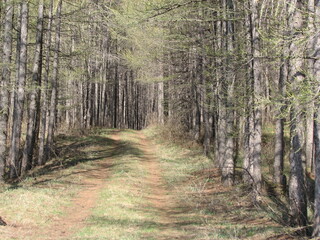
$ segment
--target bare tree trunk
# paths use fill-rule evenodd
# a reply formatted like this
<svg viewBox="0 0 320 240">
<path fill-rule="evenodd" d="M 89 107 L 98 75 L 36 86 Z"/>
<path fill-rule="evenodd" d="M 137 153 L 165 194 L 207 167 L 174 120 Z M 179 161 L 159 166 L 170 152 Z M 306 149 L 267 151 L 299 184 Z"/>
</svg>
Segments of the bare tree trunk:
<svg viewBox="0 0 320 240">
<path fill-rule="evenodd" d="M 4 32 L 3 48 L 2 69 L 2 73 L 0 85 L 1 90 L 0 91 L 0 181 L 3 181 L 4 176 L 5 172 L 6 159 L 7 149 L 7 129 L 8 119 L 9 97 L 9 85 L 11 76 L 10 63 L 11 65 L 12 43 L 12 37 L 13 15 L 13 7 L 12 0 L 5 0 L 5 9 Z"/>
<path fill-rule="evenodd" d="M 243 165 L 243 171 L 242 178 L 244 183 L 249 183 L 253 181 L 250 175 L 250 170 L 252 166 L 251 157 L 252 147 L 250 141 L 250 125 L 252 124 L 251 115 L 253 102 L 252 101 L 252 75 L 251 68 L 249 65 L 246 72 L 245 91 L 245 104 L 246 104 L 244 113 L 246 113 L 244 117 L 245 121 L 243 131 L 243 149 L 244 154 Z M 251 32 L 250 19 L 250 15 L 249 11 L 246 11 L 245 30 L 247 31 L 246 38 L 246 51 L 250 54 L 252 46 L 251 43 L 251 37 L 249 33 Z M 249 9 L 248 3 L 246 6 Z"/>
<path fill-rule="evenodd" d="M 201 131 L 201 96 L 200 92 L 201 90 L 199 81 L 196 82 L 198 83 L 194 85 L 195 99 L 194 98 L 195 103 L 194 116 L 194 139 L 197 141 L 199 141 L 201 136 L 200 137 Z M 198 58 L 196 62 L 200 60 Z M 198 75 L 198 74 L 199 73 L 195 74 Z"/>
<path fill-rule="evenodd" d="M 314 140 L 313 136 L 314 130 L 314 113 L 315 105 L 313 101 L 306 106 L 306 123 L 305 150 L 305 155 L 306 161 L 305 159 L 306 165 L 306 171 L 307 171 L 311 173 L 313 172 L 314 165 L 313 167 L 314 159 Z"/>
<path fill-rule="evenodd" d="M 313 238 L 320 238 L 320 110 L 319 97 L 318 95 L 315 111 L 314 133 L 315 151 L 315 196 L 314 209 L 313 232 Z M 313 67 L 314 79 L 315 77 L 319 90 L 320 84 L 320 34 L 318 25 L 316 25 L 316 30 L 317 34 L 315 34 L 313 41 L 314 48 L 311 56 L 315 59 Z M 316 23 L 320 22 L 320 0 L 315 0 L 315 10 L 314 14 Z"/>
<path fill-rule="evenodd" d="M 259 21 L 258 8 L 258 0 L 250 0 L 249 5 L 250 13 L 248 17 L 249 19 L 248 24 L 250 36 L 249 38 L 251 43 L 250 50 L 252 59 L 250 63 L 249 79 L 247 84 L 248 94 L 248 113 L 246 127 L 245 154 L 244 167 L 246 171 L 244 175 L 244 180 L 252 183 L 255 197 L 260 194 L 262 181 L 261 168 L 261 155 L 262 133 L 262 112 L 259 100 L 263 93 L 262 86 L 262 81 L 260 51 L 260 38 L 258 30 Z"/>
<path fill-rule="evenodd" d="M 233 185 L 234 179 L 234 168 L 235 170 L 234 161 L 234 136 L 233 138 L 234 132 L 234 112 L 232 104 L 234 81 L 231 76 L 231 82 L 229 82 L 227 101 L 226 120 L 226 129 L 223 131 L 226 131 L 226 141 L 225 143 L 226 147 L 224 155 L 224 159 L 222 169 L 222 178 L 224 185 L 229 186 Z"/>
<path fill-rule="evenodd" d="M 314 211 L 313 230 L 313 237 L 315 238 L 319 238 L 320 236 L 320 105 L 318 104 L 317 103 L 316 109 L 316 113 L 314 130 L 315 150 L 315 194 Z M 320 72 L 318 71 L 317 70 L 316 76 L 320 77 Z M 320 63 L 315 64 L 318 65 L 318 69 L 320 69 Z"/>
<path fill-rule="evenodd" d="M 32 87 L 30 96 L 29 109 L 28 119 L 27 134 L 23 154 L 21 170 L 21 175 L 25 175 L 26 171 L 31 169 L 32 165 L 33 151 L 35 147 L 36 139 L 38 138 L 39 110 L 40 102 L 39 104 L 41 78 L 42 62 L 43 24 L 43 14 L 44 9 L 43 0 L 40 0 L 39 3 L 37 28 L 36 45 L 35 53 L 33 70 L 32 75 Z"/>
<path fill-rule="evenodd" d="M 282 56 L 281 63 L 279 76 L 278 89 L 278 101 L 280 106 L 277 106 L 278 108 L 276 115 L 275 140 L 275 144 L 274 167 L 274 182 L 280 185 L 282 185 L 286 182 L 284 179 L 285 176 L 283 175 L 284 163 L 284 121 L 285 121 L 282 116 L 283 106 L 282 108 L 283 100 L 282 100 L 284 93 L 284 85 L 287 79 L 287 60 L 285 60 Z"/>
<path fill-rule="evenodd" d="M 67 81 L 67 87 L 66 106 L 66 116 L 65 122 L 68 129 L 73 128 L 74 126 L 74 112 L 75 110 L 74 105 L 74 101 L 73 103 L 75 96 L 74 94 L 75 90 L 75 86 L 74 81 L 72 78 L 68 78 Z M 73 34 L 70 38 L 71 42 L 70 50 L 70 54 L 71 56 L 74 54 L 75 48 L 75 37 Z M 70 66 L 74 66 L 76 63 L 74 58 L 72 57 L 71 57 L 70 64 Z"/>
<path fill-rule="evenodd" d="M 114 113 L 113 120 L 113 128 L 117 128 L 118 126 L 118 104 L 119 100 L 118 96 L 119 86 L 119 80 L 118 67 L 118 63 L 116 63 L 114 81 L 114 90 L 113 95 L 114 93 L 113 104 L 114 102 L 113 106 L 114 110 L 113 115 Z"/>
<path fill-rule="evenodd" d="M 281 118 L 276 120 L 276 125 L 275 132 L 276 130 L 275 144 L 275 148 L 274 167 L 274 182 L 278 184 L 282 184 L 283 182 L 282 180 L 283 176 L 284 148 L 284 118 L 283 120 L 280 116 L 279 118 Z"/>
<path fill-rule="evenodd" d="M 289 184 L 289 192 L 291 223 L 292 225 L 303 226 L 307 225 L 307 204 L 305 186 L 305 174 L 303 164 L 304 129 L 303 116 L 303 109 L 301 105 L 298 101 L 293 101 L 292 103 L 290 115 L 290 135 L 291 140 L 290 161 L 290 172 L 291 172 Z M 289 23 L 291 23 L 291 29 L 293 38 L 290 44 L 289 78 L 291 91 L 294 97 L 298 98 L 300 91 L 300 87 L 303 83 L 305 76 L 303 72 L 303 49 L 299 42 L 302 32 L 303 26 L 302 4 L 299 0 L 294 3 L 290 3 L 289 10 Z"/>
<path fill-rule="evenodd" d="M 233 12 L 234 10 L 233 1 L 223 1 L 223 5 L 225 13 L 224 15 L 225 19 L 223 32 L 224 40 L 224 48 L 226 56 L 224 62 L 224 66 L 225 74 L 222 85 L 223 90 L 221 103 L 223 108 L 225 112 L 225 119 L 223 120 L 225 123 L 225 129 L 220 129 L 226 133 L 224 133 L 225 139 L 225 149 L 222 149 L 223 153 L 222 166 L 222 180 L 225 186 L 229 186 L 233 185 L 234 179 L 234 136 L 233 138 L 234 130 L 234 117 L 233 102 L 234 84 L 235 78 L 233 68 L 233 63 L 231 55 L 234 49 L 233 38 L 233 23 L 229 19 L 233 19 Z"/>
<path fill-rule="evenodd" d="M 260 46 L 259 42 L 260 38 L 258 31 L 259 16 L 258 15 L 258 8 L 259 0 L 252 0 L 251 12 L 251 16 L 252 52 L 253 60 L 252 64 L 253 78 L 253 94 L 254 106 L 252 136 L 252 141 L 253 151 L 251 155 L 253 168 L 251 174 L 254 180 L 254 184 L 258 194 L 261 190 L 262 179 L 261 170 L 262 131 L 262 111 L 260 106 L 259 99 L 262 95 L 262 75 L 261 71 Z"/>
<path fill-rule="evenodd" d="M 56 22 L 55 43 L 54 55 L 53 64 L 52 89 L 51 94 L 50 111 L 48 125 L 48 131 L 46 147 L 46 154 L 50 154 L 50 151 L 52 151 L 52 147 L 53 143 L 55 126 L 56 119 L 57 103 L 57 99 L 58 93 L 57 95 L 58 88 L 57 90 L 58 85 L 59 57 L 60 45 L 61 23 L 61 22 L 62 0 L 59 0 L 58 5 L 56 16 Z"/>
<path fill-rule="evenodd" d="M 164 105 L 163 107 L 164 101 L 164 84 L 163 82 L 159 82 L 158 85 L 158 120 L 160 124 L 164 124 Z"/>
<path fill-rule="evenodd" d="M 21 29 L 21 4 L 13 4 L 14 8 L 18 8 L 15 10 L 17 14 L 14 14 L 15 21 L 14 25 L 16 25 L 16 43 L 16 49 L 15 56 L 16 54 L 15 61 L 15 78 L 12 78 L 10 89 L 10 99 L 9 112 L 7 130 L 8 128 L 7 137 L 7 144 L 9 145 L 11 144 L 12 136 L 13 115 L 14 107 L 15 96 L 16 90 L 16 86 L 17 80 L 19 76 L 20 50 Z"/>
<path fill-rule="evenodd" d="M 48 84 L 49 80 L 50 60 L 51 40 L 52 20 L 53 4 L 53 0 L 50 1 L 50 2 L 48 18 L 47 33 L 45 48 L 46 46 L 46 60 L 45 71 L 42 84 L 41 98 L 42 100 L 41 115 L 41 119 L 39 133 L 40 133 L 39 138 L 39 145 L 38 160 L 37 164 L 39 165 L 43 165 L 46 160 L 45 147 L 46 137 L 47 127 L 48 99 Z"/>
<path fill-rule="evenodd" d="M 206 84 L 205 82 L 203 92 L 204 90 L 204 98 L 203 100 L 205 105 L 204 108 L 204 144 L 203 142 L 204 149 L 204 153 L 207 157 L 208 156 L 210 152 L 210 148 L 212 135 L 212 126 L 210 123 L 211 111 L 210 113 L 211 107 L 211 103 L 208 97 L 209 93 L 210 95 L 210 89 L 206 86 L 207 82 Z"/>
<path fill-rule="evenodd" d="M 226 85 L 225 83 L 222 68 L 223 70 L 223 64 L 222 57 L 218 57 L 216 60 L 216 74 L 217 80 L 216 78 L 217 83 L 216 90 L 217 118 L 217 123 L 215 127 L 216 128 L 215 141 L 215 155 L 216 161 L 221 169 L 223 168 L 225 156 L 226 142 L 226 126 L 227 128 L 226 118 L 227 112 L 226 114 L 225 99 L 226 91 L 225 87 Z M 218 53 L 219 52 L 223 51 L 223 42 L 222 40 L 223 36 L 223 32 L 225 28 L 225 23 L 221 20 L 216 22 L 217 34 L 217 39 L 215 49 Z M 222 19 L 223 15 L 219 16 Z M 217 14 L 222 14 L 221 12 Z"/>
<path fill-rule="evenodd" d="M 306 166 L 306 171 L 312 172 L 313 168 L 314 152 L 314 114 L 315 104 L 313 100 L 307 104 L 306 109 L 306 140 L 305 148 Z M 314 50 L 314 39 L 313 39 L 316 34 L 315 29 L 316 28 L 315 23 L 315 0 L 308 0 L 308 33 L 310 37 L 308 44 L 308 54 L 310 55 L 308 61 L 308 73 L 312 79 L 314 72 L 314 59 L 312 58 L 312 54 Z"/>
<path fill-rule="evenodd" d="M 9 156 L 10 173 L 10 177 L 13 178 L 18 176 L 20 171 L 19 155 L 20 151 L 20 145 L 21 131 L 23 111 L 25 94 L 26 71 L 27 59 L 27 47 L 28 25 L 28 1 L 24 0 L 21 4 L 21 14 L 20 18 L 21 24 L 20 47 L 19 58 L 19 63 L 18 76 L 16 90 L 14 100 L 13 118 L 12 133 L 11 146 Z"/>
</svg>

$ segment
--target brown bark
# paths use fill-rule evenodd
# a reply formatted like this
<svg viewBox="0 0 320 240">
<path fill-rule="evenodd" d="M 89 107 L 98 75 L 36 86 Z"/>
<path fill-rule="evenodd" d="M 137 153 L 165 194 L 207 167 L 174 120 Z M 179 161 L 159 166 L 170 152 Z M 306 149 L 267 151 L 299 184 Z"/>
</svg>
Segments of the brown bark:
<svg viewBox="0 0 320 240">
<path fill-rule="evenodd" d="M 234 136 L 234 117 L 233 100 L 235 76 L 233 70 L 233 65 L 234 63 L 232 57 L 231 58 L 234 49 L 233 36 L 233 29 L 234 27 L 232 21 L 227 19 L 232 19 L 234 10 L 233 1 L 223 1 L 223 6 L 225 10 L 225 19 L 223 32 L 224 38 L 224 47 L 226 56 L 224 62 L 224 69 L 226 73 L 222 81 L 223 90 L 221 98 L 221 106 L 225 112 L 225 119 L 223 120 L 225 123 L 225 129 L 220 129 L 226 133 L 224 133 L 225 139 L 225 149 L 222 149 L 223 153 L 222 166 L 222 180 L 225 186 L 229 186 L 233 185 L 234 177 Z"/>
<path fill-rule="evenodd" d="M 50 110 L 49 118 L 48 123 L 48 131 L 46 147 L 46 155 L 47 153 L 49 157 L 52 150 L 54 137 L 54 133 L 57 114 L 56 112 L 57 110 L 57 106 L 58 86 L 59 64 L 59 58 L 60 44 L 61 38 L 60 40 L 61 30 L 61 18 L 62 4 L 62 0 L 59 0 L 56 15 L 55 24 L 56 22 L 55 43 L 54 53 L 53 64 L 53 73 L 51 87 L 51 98 L 49 110 Z"/>
<path fill-rule="evenodd" d="M 313 232 L 313 238 L 320 238 L 320 112 L 319 95 L 315 110 L 316 115 L 315 118 L 314 131 L 315 153 L 315 196 L 314 209 Z M 318 33 L 314 36 L 313 43 L 314 48 L 312 54 L 315 60 L 313 67 L 314 71 L 313 72 L 318 88 L 320 87 L 320 37 L 319 28 L 317 25 L 316 29 Z M 320 0 L 315 0 L 315 22 L 319 23 L 320 19 Z"/>
<path fill-rule="evenodd" d="M 41 100 L 42 100 L 41 111 L 41 116 L 39 134 L 39 143 L 38 160 L 37 164 L 39 165 L 43 165 L 44 164 L 46 160 L 45 147 L 46 137 L 47 127 L 47 123 L 48 117 L 47 119 L 48 105 L 48 84 L 49 80 L 50 60 L 51 40 L 52 20 L 53 4 L 53 0 L 51 0 L 50 3 L 48 17 L 47 33 L 45 46 L 46 50 L 45 66 L 45 70 L 42 83 Z"/>
<path fill-rule="evenodd" d="M 19 160 L 20 146 L 21 131 L 23 111 L 25 94 L 26 71 L 27 57 L 27 47 L 28 25 L 28 1 L 23 1 L 21 4 L 21 9 L 20 20 L 21 24 L 20 29 L 21 29 L 19 45 L 20 45 L 19 51 L 18 72 L 18 76 L 16 84 L 16 88 L 14 94 L 13 118 L 12 129 L 12 133 L 11 146 L 9 154 L 9 159 L 10 177 L 13 178 L 18 176 L 20 171 L 20 164 Z"/>
<path fill-rule="evenodd" d="M 318 104 L 316 107 L 316 113 L 314 129 L 315 152 L 315 195 L 314 210 L 313 231 L 313 237 L 315 238 L 319 238 L 320 236 L 320 107 Z M 320 67 L 320 63 L 316 64 Z M 318 71 L 317 75 L 320 75 Z"/>
<path fill-rule="evenodd" d="M 41 80 L 42 60 L 42 55 L 43 21 L 43 14 L 44 9 L 43 0 L 39 0 L 38 17 L 37 28 L 36 45 L 34 63 L 32 74 L 32 83 L 31 87 L 32 89 L 30 95 L 29 106 L 28 119 L 27 134 L 23 154 L 21 170 L 21 175 L 25 175 L 26 171 L 31 169 L 32 166 L 33 154 L 39 129 L 38 127 L 39 123 L 40 89 Z"/>
<path fill-rule="evenodd" d="M 291 102 L 290 123 L 290 136 L 291 140 L 290 159 L 290 172 L 289 189 L 290 211 L 291 218 L 290 221 L 292 225 L 303 226 L 307 225 L 307 204 L 305 186 L 305 174 L 303 164 L 303 157 L 304 133 L 303 110 L 301 104 L 295 100 Z M 299 41 L 301 34 L 301 30 L 304 26 L 303 22 L 302 7 L 302 2 L 297 1 L 293 4 L 290 4 L 289 15 L 289 21 L 291 33 L 293 37 L 289 49 L 290 53 L 289 68 L 289 77 L 291 92 L 294 98 L 298 98 L 300 93 L 300 87 L 302 86 L 305 76 L 303 72 L 303 49 Z"/>
<path fill-rule="evenodd" d="M 262 179 L 261 170 L 262 130 L 262 110 L 259 102 L 258 102 L 263 93 L 262 86 L 262 80 L 260 50 L 260 37 L 258 31 L 259 18 L 258 13 L 258 8 L 259 0 L 252 0 L 251 11 L 251 31 L 252 50 L 252 54 L 253 58 L 252 62 L 253 88 L 253 104 L 254 104 L 252 132 L 252 151 L 251 155 L 253 168 L 251 174 L 254 180 L 255 187 L 258 194 L 261 190 Z"/>
<path fill-rule="evenodd" d="M 314 118 L 315 104 L 313 100 L 307 104 L 306 109 L 306 142 L 305 146 L 306 166 L 306 171 L 313 172 L 314 154 Z M 312 57 L 314 50 L 314 37 L 317 36 L 316 31 L 315 18 L 319 18 L 315 14 L 315 0 L 308 0 L 308 28 L 309 40 L 307 48 L 309 57 L 308 60 L 308 73 L 310 78 L 309 81 L 313 79 L 314 73 L 314 60 Z"/>
<path fill-rule="evenodd" d="M 283 109 L 284 111 L 283 106 L 284 102 L 282 99 L 284 96 L 284 85 L 287 80 L 287 60 L 284 59 L 284 56 L 282 56 L 278 83 L 278 88 L 277 95 L 278 103 L 276 115 L 275 134 L 275 144 L 274 167 L 274 182 L 280 185 L 284 183 L 284 177 L 283 173 L 284 167 L 284 150 L 285 146 L 284 139 L 284 128 Z"/>
<path fill-rule="evenodd" d="M 164 101 L 164 84 L 163 82 L 159 82 L 158 85 L 158 121 L 160 124 L 164 124 L 164 105 L 163 107 Z"/>
<path fill-rule="evenodd" d="M 13 6 L 11 0 L 5 0 L 5 13 L 3 41 L 2 73 L 1 77 L 0 88 L 0 145 L 0 181 L 3 181 L 4 176 L 5 172 L 6 159 L 7 149 L 7 128 L 8 120 L 9 98 L 9 86 L 11 75 L 10 66 L 11 62 L 12 46 L 12 37 L 13 15 Z"/>
<path fill-rule="evenodd" d="M 261 192 L 262 177 L 261 172 L 261 160 L 262 128 L 262 112 L 259 100 L 262 96 L 263 92 L 262 86 L 262 82 L 260 50 L 260 38 L 258 30 L 260 20 L 258 13 L 258 0 L 250 0 L 249 5 L 250 13 L 248 17 L 248 24 L 250 36 L 249 37 L 251 43 L 250 50 L 251 61 L 250 64 L 249 77 L 247 85 L 248 102 L 246 130 L 245 153 L 244 168 L 246 172 L 244 174 L 244 180 L 252 184 L 255 196 L 259 195 Z"/>
</svg>

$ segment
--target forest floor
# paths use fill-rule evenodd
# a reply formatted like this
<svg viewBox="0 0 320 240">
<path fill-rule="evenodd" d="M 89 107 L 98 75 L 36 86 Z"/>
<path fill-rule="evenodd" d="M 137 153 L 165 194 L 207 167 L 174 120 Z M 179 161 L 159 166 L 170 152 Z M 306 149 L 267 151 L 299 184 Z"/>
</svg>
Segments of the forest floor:
<svg viewBox="0 0 320 240">
<path fill-rule="evenodd" d="M 58 153 L 55 159 L 49 162 L 43 167 L 35 169 L 28 178 L 16 184 L 2 186 L 0 196 L 0 216 L 9 224 L 0 228 L 0 240 L 21 239 L 47 240 L 52 239 L 124 239 L 128 240 L 141 239 L 159 240 L 170 239 L 299 239 L 289 234 L 292 230 L 270 220 L 268 213 L 252 204 L 244 186 L 226 188 L 220 184 L 219 174 L 212 161 L 202 155 L 201 147 L 191 143 L 182 145 L 172 139 L 161 137 L 157 128 L 151 128 L 143 131 L 97 129 L 87 136 L 60 135 L 59 140 Z"/>
</svg>

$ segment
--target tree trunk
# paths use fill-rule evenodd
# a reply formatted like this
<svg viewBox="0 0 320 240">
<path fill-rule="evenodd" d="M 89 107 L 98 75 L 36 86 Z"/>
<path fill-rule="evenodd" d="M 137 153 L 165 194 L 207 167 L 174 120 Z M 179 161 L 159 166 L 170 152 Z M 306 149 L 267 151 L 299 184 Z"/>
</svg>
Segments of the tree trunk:
<svg viewBox="0 0 320 240">
<path fill-rule="evenodd" d="M 42 99 L 41 115 L 41 119 L 39 133 L 40 133 L 39 138 L 39 145 L 38 160 L 37 164 L 39 165 L 43 165 L 44 164 L 46 160 L 45 147 L 47 128 L 48 123 L 47 125 L 48 101 L 48 84 L 49 80 L 50 60 L 51 38 L 52 23 L 53 1 L 54 0 L 51 0 L 50 3 L 48 17 L 47 34 L 45 46 L 46 48 L 46 60 L 45 71 L 42 83 L 41 99 Z"/>
<path fill-rule="evenodd" d="M 10 63 L 11 65 L 12 43 L 12 37 L 13 15 L 13 9 L 12 0 L 6 0 L 5 3 L 5 9 L 4 32 L 3 48 L 2 69 L 2 73 L 0 85 L 1 90 L 0 91 L 0 181 L 3 181 L 4 176 L 5 172 L 6 159 L 7 149 L 7 129 L 8 119 L 9 97 L 9 85 L 11 76 Z"/>
<path fill-rule="evenodd" d="M 315 151 L 315 195 L 314 210 L 313 231 L 313 237 L 315 238 L 319 238 L 320 236 L 320 105 L 318 104 L 317 103 L 316 109 L 316 113 L 314 131 Z M 319 70 L 317 74 L 319 78 L 320 76 Z M 320 62 L 316 64 L 320 67 Z"/>
<path fill-rule="evenodd" d="M 16 8 L 16 14 L 14 14 L 14 16 L 15 22 L 12 24 L 16 25 L 15 29 L 17 29 L 16 32 L 16 39 L 15 66 L 15 78 L 11 81 L 10 94 L 10 99 L 9 112 L 7 130 L 8 128 L 7 137 L 7 145 L 11 144 L 12 136 L 13 115 L 14 108 L 14 104 L 16 92 L 16 83 L 19 76 L 19 70 L 20 48 L 21 28 L 21 4 L 13 4 L 14 8 Z M 7 161 L 9 161 L 8 158 Z"/>
<path fill-rule="evenodd" d="M 263 93 L 262 86 L 262 81 L 260 51 L 260 38 L 258 30 L 259 23 L 260 21 L 258 13 L 258 0 L 251 0 L 249 3 L 249 8 L 251 11 L 248 17 L 249 19 L 247 24 L 249 28 L 250 37 L 249 37 L 251 45 L 249 51 L 251 54 L 250 70 L 248 75 L 249 78 L 247 84 L 248 102 L 246 130 L 245 153 L 244 167 L 245 169 L 244 180 L 252 183 L 254 193 L 256 198 L 260 194 L 262 181 L 261 168 L 261 155 L 262 133 L 262 112 L 259 100 Z"/>
<path fill-rule="evenodd" d="M 223 89 L 222 95 L 221 106 L 225 114 L 224 118 L 225 129 L 220 130 L 224 132 L 223 134 L 225 137 L 225 149 L 222 149 L 223 153 L 222 166 L 222 180 L 224 185 L 229 186 L 233 185 L 234 179 L 234 136 L 233 138 L 234 130 L 234 120 L 233 99 L 235 76 L 234 77 L 232 55 L 234 49 L 233 36 L 233 29 L 234 27 L 232 21 L 228 20 L 233 18 L 233 1 L 223 1 L 223 6 L 225 10 L 225 14 L 224 15 L 225 19 L 223 32 L 224 40 L 223 44 L 226 57 L 223 62 L 224 66 L 223 67 L 225 72 L 226 72 L 221 84 Z"/>
<path fill-rule="evenodd" d="M 306 171 L 312 172 L 313 168 L 314 152 L 314 114 L 315 104 L 313 100 L 307 104 L 306 109 L 306 142 L 305 146 L 306 166 Z M 314 60 L 312 57 L 314 50 L 314 36 L 317 35 L 315 31 L 316 26 L 315 23 L 315 0 L 308 0 L 308 32 L 309 36 L 308 49 L 308 73 L 311 79 L 314 74 Z"/>
<path fill-rule="evenodd" d="M 303 157 L 304 135 L 303 108 L 299 102 L 296 100 L 291 103 L 290 122 L 290 136 L 291 140 L 290 161 L 290 174 L 289 189 L 290 211 L 291 218 L 290 221 L 293 226 L 305 226 L 307 223 L 307 207 L 305 185 L 305 174 L 303 166 Z M 302 32 L 303 26 L 302 4 L 299 0 L 294 4 L 290 4 L 289 15 L 289 23 L 291 23 L 290 30 L 291 28 L 293 38 L 289 48 L 290 53 L 289 68 L 289 77 L 291 93 L 295 99 L 299 99 L 300 87 L 302 86 L 305 76 L 303 72 L 303 56 L 304 54 L 303 49 L 299 42 Z"/>
<path fill-rule="evenodd" d="M 118 126 L 118 106 L 119 98 L 118 94 L 119 90 L 119 79 L 118 68 L 118 64 L 117 62 L 115 67 L 114 84 L 113 101 L 114 105 L 113 108 L 114 110 L 113 115 L 114 113 L 113 120 L 113 128 L 117 128 Z"/>
<path fill-rule="evenodd" d="M 316 115 L 315 118 L 314 131 L 315 153 L 315 198 L 314 207 L 313 238 L 320 238 L 320 111 L 319 96 L 316 102 L 317 102 L 315 110 Z M 314 44 L 313 43 L 314 48 L 312 56 L 315 59 L 313 67 L 314 71 L 313 71 L 316 82 L 319 90 L 320 84 L 320 36 L 319 29 L 318 25 L 316 25 L 317 34 L 315 35 L 313 40 Z M 320 20 L 320 0 L 315 0 L 315 22 L 318 23 Z"/>
<path fill-rule="evenodd" d="M 40 92 L 39 92 L 41 81 L 42 59 L 42 55 L 43 21 L 43 13 L 44 9 L 43 0 L 40 0 L 39 3 L 37 28 L 36 45 L 34 61 L 34 66 L 33 66 L 31 91 L 29 105 L 28 123 L 26 140 L 24 148 L 22 162 L 21 171 L 21 175 L 25 175 L 26 171 L 31 169 L 32 165 L 33 151 L 35 147 L 36 139 L 38 138 L 39 110 L 40 102 L 39 104 L 40 96 Z"/>
<path fill-rule="evenodd" d="M 252 54 L 253 58 L 252 62 L 253 80 L 253 95 L 254 104 L 252 136 L 252 149 L 253 151 L 251 155 L 253 168 L 251 174 L 254 180 L 254 184 L 257 192 L 259 194 L 261 190 L 262 179 L 261 170 L 262 131 L 262 112 L 259 100 L 262 95 L 262 79 L 261 66 L 260 51 L 260 46 L 259 42 L 260 38 L 258 31 L 259 16 L 258 15 L 258 8 L 259 0 L 252 0 L 251 12 L 251 28 L 252 40 L 251 38 L 252 46 Z"/>
<path fill-rule="evenodd" d="M 50 157 L 50 152 L 52 151 L 56 118 L 57 104 L 57 96 L 58 86 L 59 56 L 60 46 L 61 22 L 62 0 L 59 0 L 58 5 L 56 16 L 56 22 L 55 43 L 55 44 L 53 64 L 52 89 L 51 94 L 50 111 L 48 125 L 48 131 L 46 147 L 46 152 Z"/>
<path fill-rule="evenodd" d="M 18 76 L 16 86 L 16 91 L 14 94 L 14 102 L 12 132 L 11 146 L 9 156 L 10 173 L 10 177 L 13 178 L 18 176 L 20 171 L 19 155 L 20 151 L 20 145 L 21 131 L 23 111 L 25 94 L 25 90 L 27 59 L 27 47 L 28 25 L 28 1 L 23 1 L 21 4 L 21 13 L 20 19 L 21 25 L 20 44 L 19 61 Z"/>
<path fill-rule="evenodd" d="M 204 90 L 204 98 L 203 100 L 205 105 L 204 108 L 204 143 L 203 141 L 204 153 L 207 157 L 208 156 L 210 152 L 211 141 L 212 135 L 212 126 L 210 121 L 211 115 L 211 102 L 208 96 L 210 93 L 211 88 L 210 90 L 206 85 L 208 84 L 206 83 L 205 82 L 203 92 Z"/>
<path fill-rule="evenodd" d="M 159 82 L 158 85 L 158 121 L 160 124 L 164 124 L 164 105 L 163 107 L 164 101 L 164 84 L 163 82 Z"/>
<path fill-rule="evenodd" d="M 284 122 L 285 121 L 282 116 L 283 112 L 283 101 L 282 99 L 284 95 L 284 85 L 287 79 L 287 61 L 286 61 L 283 56 L 281 59 L 281 63 L 279 76 L 278 89 L 278 102 L 280 106 L 277 106 L 278 109 L 276 115 L 275 140 L 275 144 L 274 167 L 274 181 L 275 183 L 280 185 L 285 183 L 284 178 L 283 172 L 284 164 Z"/>
</svg>

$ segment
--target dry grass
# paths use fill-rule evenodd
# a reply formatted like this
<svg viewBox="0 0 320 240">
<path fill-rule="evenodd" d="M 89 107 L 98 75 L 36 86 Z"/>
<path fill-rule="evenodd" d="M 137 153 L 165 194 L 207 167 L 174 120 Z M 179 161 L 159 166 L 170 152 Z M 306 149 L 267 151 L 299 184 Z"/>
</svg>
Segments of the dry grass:
<svg viewBox="0 0 320 240">
<path fill-rule="evenodd" d="M 147 178 L 150 173 L 146 162 L 150 161 L 138 144 L 141 142 L 136 131 L 128 130 L 123 131 L 119 134 L 122 154 L 114 155 L 113 160 L 112 174 L 107 181 L 108 187 L 102 191 L 98 202 L 87 222 L 87 226 L 74 236 L 75 239 L 125 239 L 129 240 L 144 239 L 158 239 L 156 236 L 163 233 L 159 229 L 163 226 L 159 218 L 159 213 L 149 200 L 150 196 L 154 190 L 150 182 Z"/>
<path fill-rule="evenodd" d="M 221 184 L 219 171 L 214 166 L 213 162 L 203 156 L 201 146 L 194 146 L 190 147 L 189 141 L 184 142 L 184 139 L 176 140 L 172 143 L 166 139 L 180 138 L 172 135 L 173 132 L 167 129 L 162 132 L 162 128 L 157 127 L 148 129 L 144 132 L 158 144 L 158 156 L 160 157 L 167 181 L 181 205 L 186 210 L 177 217 L 184 217 L 186 221 L 192 223 L 185 226 L 185 230 L 191 235 L 195 233 L 194 239 L 302 239 L 293 235 L 294 229 L 281 224 L 275 221 L 282 212 L 275 207 L 280 207 L 279 202 L 267 197 L 264 200 L 264 207 L 252 205 L 252 199 L 249 189 L 244 185 L 240 184 L 234 187 L 226 187 Z M 270 174 L 269 167 L 265 166 L 267 173 Z M 276 211 L 277 216 L 270 209 Z"/>
<path fill-rule="evenodd" d="M 100 197 L 90 216 L 85 223 L 85 227 L 67 239 L 184 239 L 206 240 L 224 239 L 300 239 L 291 234 L 294 230 L 275 221 L 282 212 L 278 209 L 280 200 L 286 206 L 285 198 L 264 198 L 265 205 L 261 206 L 256 206 L 252 204 L 249 188 L 241 184 L 234 187 L 225 187 L 220 182 L 220 174 L 211 160 L 203 156 L 201 146 L 193 142 L 191 138 L 184 130 L 177 126 L 172 129 L 167 126 L 164 128 L 155 126 L 143 131 L 148 137 L 146 143 L 153 146 L 154 153 L 158 158 L 159 171 L 157 174 L 165 183 L 160 192 L 168 196 L 159 199 L 164 202 L 156 207 L 153 199 L 155 188 L 148 176 L 152 175 L 156 169 L 151 170 L 148 158 L 141 147 L 141 139 L 138 132 L 130 130 L 119 132 L 120 140 L 116 141 L 108 138 L 115 131 L 97 129 L 87 136 L 77 136 L 61 135 L 59 141 L 58 156 L 43 167 L 35 169 L 28 178 L 18 184 L 2 186 L 0 196 L 0 214 L 11 226 L 10 230 L 19 229 L 28 226 L 28 230 L 44 227 L 50 228 L 51 224 L 65 213 L 66 206 L 70 205 L 73 196 L 79 192 L 82 186 L 82 172 L 95 168 L 96 163 L 106 158 L 113 159 L 110 168 L 110 175 L 107 179 L 106 188 L 101 190 Z M 14 238 L 4 227 L 0 227 L 0 233 L 1 239 L 29 239 L 24 236 Z M 264 167 L 265 172 L 270 175 L 269 167 L 267 163 Z M 272 147 L 268 137 L 264 143 Z M 272 156 L 264 155 L 267 160 Z"/>
<path fill-rule="evenodd" d="M 93 135 L 81 137 L 77 136 L 63 136 L 59 138 L 58 145 L 58 155 L 45 165 L 34 169 L 30 172 L 27 178 L 21 181 L 10 184 L 0 185 L 0 216 L 7 222 L 8 226 L 0 228 L 0 232 L 1 240 L 8 239 L 29 239 L 27 235 L 32 235 L 37 229 L 48 227 L 65 214 L 65 209 L 72 204 L 72 199 L 82 188 L 82 179 L 81 172 L 91 170 L 94 166 L 94 160 L 102 157 L 97 154 L 97 149 L 99 149 L 102 138 L 92 142 Z"/>
</svg>

